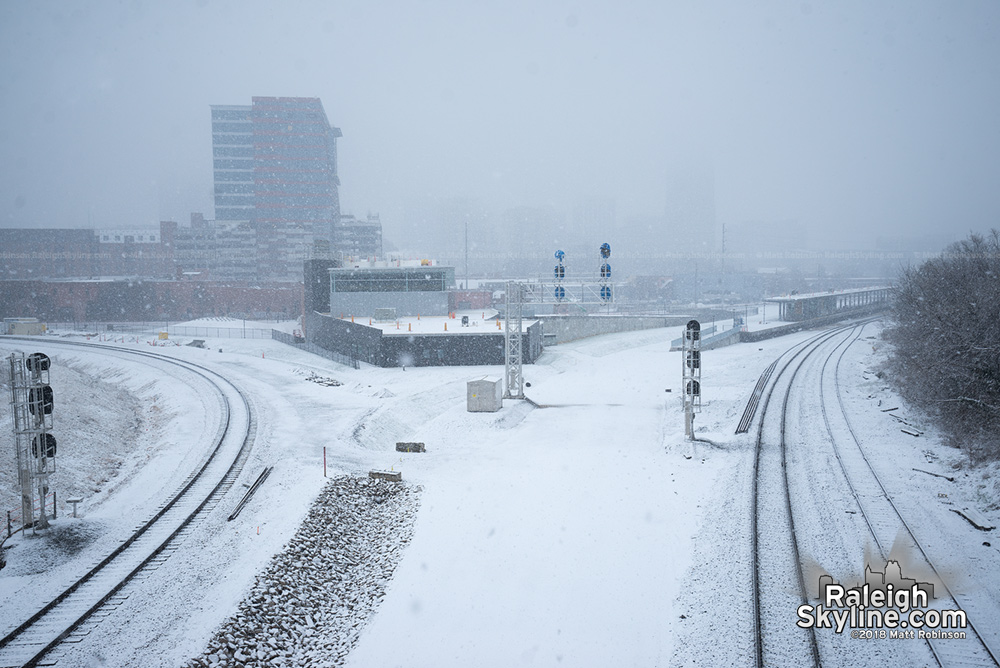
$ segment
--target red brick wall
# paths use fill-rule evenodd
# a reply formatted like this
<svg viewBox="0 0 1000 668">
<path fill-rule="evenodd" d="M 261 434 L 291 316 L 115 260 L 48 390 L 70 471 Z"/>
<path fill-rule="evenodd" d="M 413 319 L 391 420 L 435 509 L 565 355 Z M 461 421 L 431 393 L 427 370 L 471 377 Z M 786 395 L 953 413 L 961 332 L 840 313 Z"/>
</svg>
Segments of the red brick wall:
<svg viewBox="0 0 1000 668">
<path fill-rule="evenodd" d="M 492 292 L 488 291 L 472 290 L 455 290 L 449 292 L 449 310 L 453 311 L 464 309 L 482 309 L 491 307 L 492 303 Z"/>
<path fill-rule="evenodd" d="M 295 318 L 302 314 L 303 286 L 297 283 L 272 284 L 259 287 L 232 282 L 222 283 L 206 281 L 138 281 L 0 281 L 0 317 L 35 317 L 47 322 L 98 321 L 143 321 L 165 320 L 176 321 L 210 316 L 257 317 L 280 317 Z"/>
</svg>

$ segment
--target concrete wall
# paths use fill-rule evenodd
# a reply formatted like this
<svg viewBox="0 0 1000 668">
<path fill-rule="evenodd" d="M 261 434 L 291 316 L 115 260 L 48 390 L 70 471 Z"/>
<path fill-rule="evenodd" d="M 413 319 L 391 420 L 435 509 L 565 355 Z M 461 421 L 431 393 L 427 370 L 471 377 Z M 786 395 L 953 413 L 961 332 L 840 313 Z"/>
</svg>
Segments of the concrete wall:
<svg viewBox="0 0 1000 668">
<path fill-rule="evenodd" d="M 503 365 L 505 361 L 505 334 L 499 330 L 494 334 L 432 334 L 383 337 L 381 350 L 382 360 L 381 366 L 390 367 L 394 366 L 483 365 Z M 542 351 L 542 323 L 533 323 L 522 336 L 522 362 L 528 364 L 534 363 Z"/>
<path fill-rule="evenodd" d="M 709 337 L 703 340 L 700 347 L 701 350 L 710 350 L 741 342 L 741 333 L 739 329 L 734 328 Z"/>
<path fill-rule="evenodd" d="M 306 336 L 308 341 L 324 349 L 343 354 L 370 364 L 382 366 L 382 333 L 379 329 L 313 312 L 306 314 Z"/>
<path fill-rule="evenodd" d="M 313 312 L 306 315 L 306 335 L 309 342 L 327 350 L 343 354 L 367 363 L 383 367 L 408 366 L 473 365 L 503 365 L 505 356 L 504 333 L 498 330 L 495 334 L 441 334 L 384 335 L 380 329 Z M 533 323 L 522 336 L 522 354 L 524 363 L 533 363 L 542 352 L 542 323 Z"/>
<path fill-rule="evenodd" d="M 382 367 L 406 366 L 499 365 L 504 364 L 504 337 L 502 331 L 494 334 L 460 335 L 435 334 L 431 335 L 396 336 L 384 337 L 382 345 Z"/>
<path fill-rule="evenodd" d="M 543 326 L 545 345 L 552 345 L 603 334 L 685 325 L 692 316 L 641 316 L 619 315 L 543 315 L 538 317 Z"/>
</svg>

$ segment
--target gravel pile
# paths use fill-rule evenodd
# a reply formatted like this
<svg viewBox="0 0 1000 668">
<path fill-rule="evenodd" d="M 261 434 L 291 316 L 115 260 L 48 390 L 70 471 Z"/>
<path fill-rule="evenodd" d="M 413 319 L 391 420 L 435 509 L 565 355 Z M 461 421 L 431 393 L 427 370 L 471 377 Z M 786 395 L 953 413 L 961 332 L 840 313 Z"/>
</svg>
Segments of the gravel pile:
<svg viewBox="0 0 1000 668">
<path fill-rule="evenodd" d="M 203 655 L 187 662 L 186 668 L 211 668 L 227 666 L 290 666 L 341 665 L 356 642 L 362 628 L 375 611 L 411 534 L 418 506 L 419 486 L 342 475 L 328 482 L 293 539 L 258 578 L 236 614 L 213 637 Z"/>
</svg>

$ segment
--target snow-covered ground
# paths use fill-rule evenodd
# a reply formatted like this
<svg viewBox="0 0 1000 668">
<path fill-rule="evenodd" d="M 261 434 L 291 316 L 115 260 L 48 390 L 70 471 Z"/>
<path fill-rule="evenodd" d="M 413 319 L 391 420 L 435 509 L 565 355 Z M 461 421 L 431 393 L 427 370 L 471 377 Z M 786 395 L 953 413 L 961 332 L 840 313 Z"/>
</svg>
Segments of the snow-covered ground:
<svg viewBox="0 0 1000 668">
<path fill-rule="evenodd" d="M 132 595 L 64 660 L 76 665 L 181 665 L 198 658 L 222 663 L 219 641 L 271 588 L 272 558 L 306 540 L 323 550 L 323 531 L 304 521 L 326 484 L 375 469 L 402 471 L 412 523 L 378 537 L 373 554 L 393 554 L 368 590 L 373 603 L 351 618 L 348 666 L 629 666 L 686 665 L 698 656 L 740 660 L 750 651 L 745 614 L 750 585 L 717 565 L 743 549 L 746 527 L 735 521 L 748 497 L 744 472 L 750 447 L 732 433 L 759 373 L 784 350 L 810 332 L 703 353 L 703 410 L 696 422 L 699 436 L 718 445 L 684 441 L 680 396 L 680 356 L 668 350 L 680 327 L 600 336 L 548 348 L 537 363 L 524 368 L 528 396 L 543 408 L 508 400 L 499 413 L 467 413 L 465 381 L 502 373 L 502 367 L 348 368 L 270 340 L 207 339 L 205 349 L 171 346 L 158 351 L 217 369 L 250 395 L 260 422 L 256 444 L 240 484 L 249 485 L 266 465 L 276 468 L 237 520 L 225 522 L 242 488 L 202 522 L 180 551 L 131 589 Z M 47 337 L 34 346 L 0 339 L 0 351 L 40 349 L 53 354 L 59 442 L 87 442 L 79 451 L 60 449 L 55 488 L 85 497 L 76 520 L 63 509 L 51 535 L 84 535 L 74 551 L 53 551 L 50 536 L 14 538 L 0 581 L 0 624 L 6 630 L 30 604 L 37 583 L 67 579 L 112 538 L 134 526 L 135 514 L 189 469 L 200 433 L 214 429 L 217 402 L 207 389 L 193 391 L 157 366 L 46 345 Z M 941 444 L 930 428 L 920 439 L 896 431 L 876 402 L 899 402 L 872 371 L 881 353 L 874 339 L 853 347 L 845 360 L 845 388 L 852 421 L 880 456 L 883 473 L 913 508 L 934 507 L 914 521 L 935 541 L 951 547 L 949 569 L 984 587 L 1000 590 L 1000 542 L 968 525 L 944 505 L 973 506 L 996 523 L 998 511 L 994 472 L 967 468 L 958 452 Z M 277 665 L 330 665 L 346 650 L 342 639 L 312 640 L 298 657 L 268 650 L 259 654 Z M 330 619 L 341 616 L 334 585 L 315 585 L 306 603 Z M 423 441 L 428 452 L 405 454 L 394 451 L 395 441 Z M 252 636 L 265 648 L 272 628 L 264 624 Z M 914 471 L 914 467 L 950 475 L 954 484 Z M 8 479 L 0 499 L 13 508 L 13 484 Z M 293 569 L 309 569 L 304 560 L 278 556 Z M 107 428 L 87 436 L 88 418 Z M 1000 628 L 1000 615 L 982 620 L 987 627 Z M 146 339 L 123 346 L 151 351 Z"/>
</svg>

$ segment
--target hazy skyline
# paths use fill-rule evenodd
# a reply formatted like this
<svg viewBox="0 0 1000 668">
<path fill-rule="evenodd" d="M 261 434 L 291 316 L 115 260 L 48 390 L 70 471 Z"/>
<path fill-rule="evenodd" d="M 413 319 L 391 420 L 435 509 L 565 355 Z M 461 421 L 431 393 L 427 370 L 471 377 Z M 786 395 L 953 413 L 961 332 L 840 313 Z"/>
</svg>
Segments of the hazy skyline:
<svg viewBox="0 0 1000 668">
<path fill-rule="evenodd" d="M 0 156 L 0 224 L 4 227 L 147 227 L 166 219 L 186 221 L 193 210 L 213 218 L 210 104 L 249 104 L 252 96 L 320 97 L 331 123 L 344 131 L 338 143 L 342 209 L 346 213 L 380 212 L 388 241 L 419 232 L 403 229 L 408 203 L 464 198 L 498 210 L 521 206 L 553 207 L 571 217 L 580 202 L 611 199 L 619 222 L 633 216 L 665 216 L 671 175 L 691 167 L 713 172 L 717 223 L 796 220 L 820 244 L 835 234 L 855 235 L 857 248 L 869 246 L 876 235 L 954 233 L 1000 227 L 1000 4 L 993 2 L 702 3 L 684 2 L 351 2 L 241 3 L 201 0 L 175 3 L 47 2 L 0 4 Z"/>
</svg>

